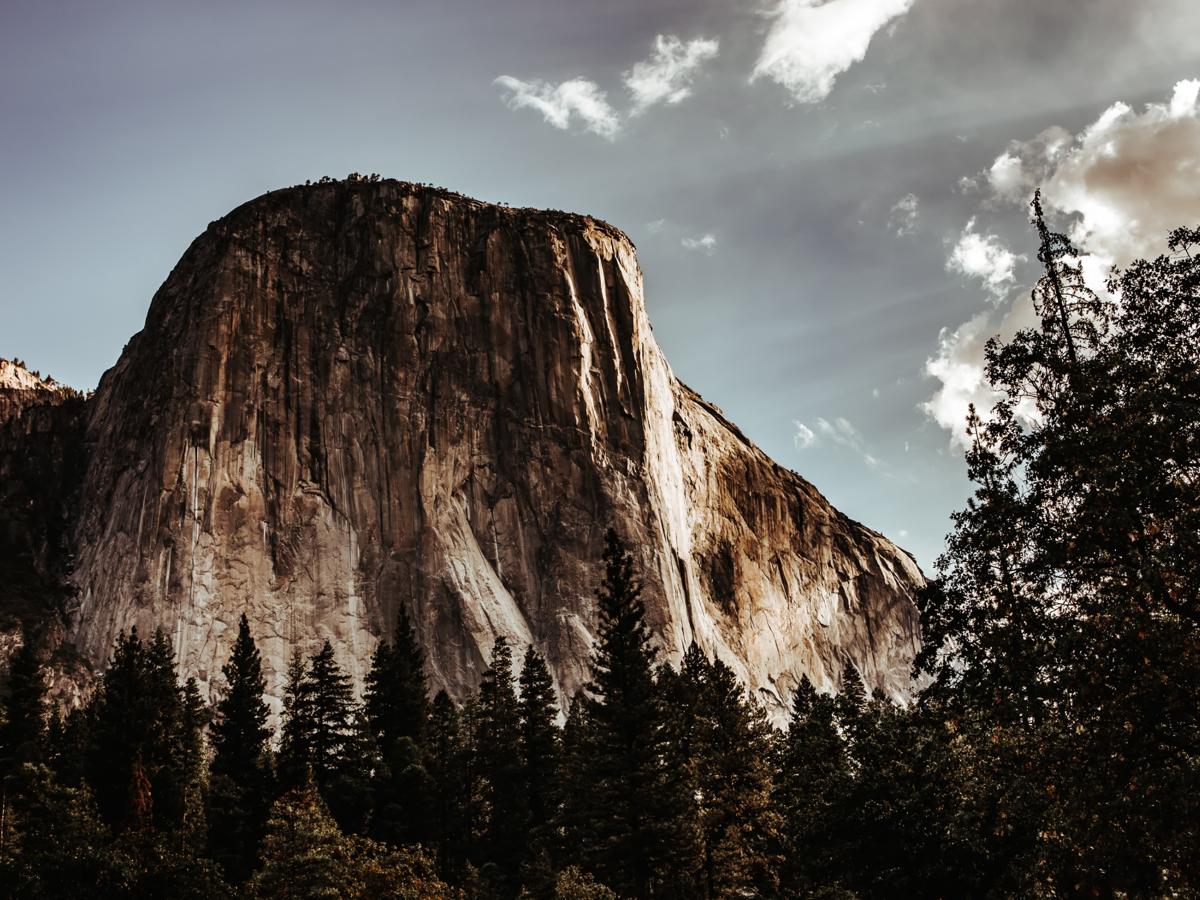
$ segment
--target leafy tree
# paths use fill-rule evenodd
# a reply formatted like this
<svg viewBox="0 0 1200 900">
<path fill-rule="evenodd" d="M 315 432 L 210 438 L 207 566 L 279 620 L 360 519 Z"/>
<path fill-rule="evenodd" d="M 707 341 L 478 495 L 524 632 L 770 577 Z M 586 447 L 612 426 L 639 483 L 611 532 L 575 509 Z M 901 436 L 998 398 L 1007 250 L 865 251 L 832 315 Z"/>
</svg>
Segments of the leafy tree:
<svg viewBox="0 0 1200 900">
<path fill-rule="evenodd" d="M 248 884 L 249 895 L 267 898 L 314 898 L 325 897 L 358 898 L 403 897 L 418 900 L 452 897 L 454 893 L 434 874 L 432 861 L 419 850 L 391 850 L 367 838 L 342 834 L 312 782 L 286 793 L 273 806 L 263 844 L 263 865 Z"/>
<path fill-rule="evenodd" d="M 224 694 L 217 704 L 210 732 L 213 747 L 209 807 L 209 850 L 231 880 L 240 882 L 246 879 L 254 867 L 270 801 L 272 782 L 269 758 L 269 710 L 264 700 L 265 685 L 260 654 L 250 632 L 247 616 L 240 617 L 238 633 L 229 661 L 222 668 L 226 686 Z"/>
<path fill-rule="evenodd" d="M 0 866 L 12 896 L 47 898 L 86 896 L 100 883 L 111 879 L 110 835 L 99 816 L 88 788 L 62 788 L 43 765 L 26 764 L 20 774 L 21 792 L 12 797 L 7 813 L 4 847 L 0 849 Z"/>
<path fill-rule="evenodd" d="M 1097 296 L 1084 284 L 1078 251 L 1066 236 L 1050 231 L 1036 197 L 1032 208 L 1044 273 L 1032 294 L 1040 325 L 988 346 L 986 374 L 1000 401 L 986 420 L 972 410 L 967 470 L 977 487 L 965 510 L 957 514 L 938 578 L 920 598 L 926 642 L 918 665 L 937 680 L 928 693 L 975 734 L 1006 755 L 992 767 L 1000 779 L 995 804 L 1005 814 L 1000 867 L 990 876 L 1007 890 L 1155 895 L 1196 889 L 1194 873 L 1179 861 L 1200 854 L 1200 822 L 1191 799 L 1197 792 L 1196 750 L 1200 745 L 1200 578 L 1194 564 L 1200 545 L 1200 325 L 1200 260 L 1193 253 L 1200 231 L 1180 228 L 1170 238 L 1171 255 L 1137 263 L 1110 276 L 1109 291 L 1119 302 Z"/>
<path fill-rule="evenodd" d="M 617 900 L 617 895 L 610 889 L 576 866 L 569 866 L 558 875 L 555 886 L 554 900 Z"/>
</svg>

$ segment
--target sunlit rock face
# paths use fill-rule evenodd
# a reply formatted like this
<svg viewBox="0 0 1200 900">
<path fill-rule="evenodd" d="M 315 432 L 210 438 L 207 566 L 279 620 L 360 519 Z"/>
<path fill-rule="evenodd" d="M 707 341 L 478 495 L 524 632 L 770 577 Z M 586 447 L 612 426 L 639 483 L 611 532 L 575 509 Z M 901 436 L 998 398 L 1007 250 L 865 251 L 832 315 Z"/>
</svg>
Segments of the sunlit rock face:
<svg viewBox="0 0 1200 900">
<path fill-rule="evenodd" d="M 692 639 L 727 662 L 777 711 L 803 673 L 832 688 L 845 661 L 854 661 L 868 684 L 903 695 L 918 635 L 912 593 L 922 578 L 911 557 L 883 537 L 840 514 L 805 480 L 773 463 L 715 409 L 675 379 L 650 330 L 634 248 L 621 231 L 587 217 L 493 206 L 430 188 L 386 181 L 313 185 L 266 194 L 214 223 L 193 243 L 153 300 L 146 323 L 102 381 L 86 412 L 87 465 L 76 524 L 71 639 L 98 666 L 122 629 L 164 627 L 174 640 L 183 671 L 213 689 L 244 611 L 263 654 L 271 694 L 278 699 L 290 654 L 313 652 L 328 638 L 342 664 L 361 682 L 378 639 L 407 608 L 427 652 L 432 685 L 460 698 L 475 687 L 497 635 L 542 650 L 565 698 L 587 680 L 604 532 L 610 524 L 630 543 L 642 570 L 648 617 L 666 660 L 676 660 Z"/>
</svg>

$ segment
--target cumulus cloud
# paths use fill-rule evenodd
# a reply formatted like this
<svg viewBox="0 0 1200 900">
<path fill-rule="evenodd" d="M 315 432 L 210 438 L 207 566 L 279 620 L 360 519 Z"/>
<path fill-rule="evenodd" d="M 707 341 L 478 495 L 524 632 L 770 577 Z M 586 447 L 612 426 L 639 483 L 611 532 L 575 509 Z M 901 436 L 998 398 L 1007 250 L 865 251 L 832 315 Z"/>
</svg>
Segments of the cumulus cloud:
<svg viewBox="0 0 1200 900">
<path fill-rule="evenodd" d="M 892 208 L 889 223 L 896 235 L 902 237 L 911 235 L 915 233 L 920 213 L 920 200 L 913 192 L 902 197 Z"/>
<path fill-rule="evenodd" d="M 978 280 L 997 300 L 1003 299 L 1015 282 L 1015 269 L 1017 262 L 1027 258 L 1023 255 L 1017 255 L 1008 250 L 995 234 L 981 234 L 976 231 L 976 218 L 971 218 L 963 230 L 946 263 L 947 269 Z"/>
<path fill-rule="evenodd" d="M 691 95 L 694 78 L 703 64 L 717 56 L 719 45 L 717 40 L 700 38 L 685 42 L 673 35 L 658 35 L 655 39 L 653 54 L 650 58 L 634 65 L 624 76 L 624 82 L 632 97 L 633 103 L 630 115 L 637 115 L 658 103 L 677 104 Z"/>
<path fill-rule="evenodd" d="M 1104 276 L 1110 267 L 1164 252 L 1167 233 L 1176 226 L 1200 224 L 1200 79 L 1177 82 L 1169 99 L 1137 111 L 1123 102 L 1112 103 L 1094 122 L 1076 134 L 1054 126 L 1027 140 L 1013 141 L 975 181 L 988 190 L 991 204 L 1024 206 L 1039 186 L 1046 209 L 1066 218 L 1071 239 L 1087 254 L 1082 260 L 1085 275 L 1094 289 L 1103 290 Z M 969 402 L 984 412 L 996 401 L 984 379 L 984 344 L 994 334 L 1005 340 L 1021 328 L 1037 326 L 1029 296 L 1020 296 L 1004 311 L 984 311 L 956 329 L 943 329 L 936 353 L 926 362 L 926 373 L 939 381 L 941 386 L 923 408 L 932 419 L 951 432 L 954 444 L 965 445 L 964 421 Z M 980 279 L 998 301 L 1013 283 L 1013 266 L 1018 259 L 991 235 L 976 235 L 972 219 L 947 264 L 949 268 Z M 1035 411 L 1022 407 L 1017 413 L 1032 422 Z"/>
<path fill-rule="evenodd" d="M 707 233 L 699 237 L 686 237 L 682 238 L 681 243 L 684 249 L 691 251 L 702 251 L 707 255 L 711 255 L 715 252 L 718 242 L 716 237 L 711 233 Z"/>
<path fill-rule="evenodd" d="M 991 409 L 998 397 L 984 378 L 985 346 L 990 337 L 1011 338 L 1019 329 L 1036 326 L 1037 317 L 1029 297 L 1021 296 L 1003 316 L 989 310 L 980 313 L 956 329 L 943 329 L 939 335 L 937 352 L 925 362 L 925 373 L 941 382 L 941 387 L 921 406 L 926 415 L 950 433 L 952 444 L 965 448 L 969 446 L 965 422 L 971 403 L 983 414 Z M 1034 412 L 1031 406 L 1018 408 L 1018 415 L 1031 422 Z"/>
<path fill-rule="evenodd" d="M 1014 141 L 995 161 L 987 174 L 994 201 L 1027 203 L 1035 188 L 1041 186 L 1046 207 L 1070 218 L 1072 239 L 1093 257 L 1087 268 L 1100 275 L 1111 265 L 1124 265 L 1138 257 L 1155 256 L 1165 250 L 1165 237 L 1172 228 L 1200 221 L 1200 80 L 1178 81 L 1168 101 L 1148 104 L 1140 113 L 1121 101 L 1111 105 L 1091 125 L 1074 135 L 1062 128 L 1051 128 L 1029 141 Z"/>
<path fill-rule="evenodd" d="M 767 77 L 786 88 L 798 103 L 814 103 L 825 99 L 831 92 L 838 77 L 856 63 L 864 59 L 875 34 L 908 11 L 915 0 L 781 0 L 771 13 L 772 21 L 750 80 Z"/>
<path fill-rule="evenodd" d="M 494 81 L 508 92 L 504 102 L 512 109 L 530 108 L 540 112 L 546 122 L 560 129 L 567 130 L 573 121 L 578 120 L 586 130 L 610 140 L 615 138 L 621 127 L 620 117 L 608 103 L 605 94 L 594 82 L 581 78 L 574 78 L 556 85 L 540 80 L 524 81 L 507 75 L 499 77 Z"/>
</svg>

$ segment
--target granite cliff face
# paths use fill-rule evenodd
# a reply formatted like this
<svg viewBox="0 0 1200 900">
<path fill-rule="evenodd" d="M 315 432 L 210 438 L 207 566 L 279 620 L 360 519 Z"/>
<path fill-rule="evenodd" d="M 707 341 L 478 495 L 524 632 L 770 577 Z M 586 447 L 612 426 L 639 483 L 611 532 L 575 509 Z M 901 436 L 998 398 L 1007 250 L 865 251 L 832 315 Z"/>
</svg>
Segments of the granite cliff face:
<svg viewBox="0 0 1200 900">
<path fill-rule="evenodd" d="M 869 685 L 904 694 L 918 626 L 910 595 L 922 578 L 912 559 L 885 538 L 840 514 L 805 480 L 773 463 L 716 410 L 675 378 L 650 332 L 634 248 L 620 231 L 587 217 L 492 206 L 433 189 L 386 181 L 305 186 L 264 195 L 214 223 L 193 243 L 155 297 L 146 322 L 87 403 L 86 456 L 74 527 L 70 640 L 98 666 L 123 628 L 168 628 L 185 672 L 214 688 L 242 611 L 248 615 L 276 698 L 293 648 L 312 653 L 327 638 L 355 678 L 365 675 L 376 642 L 406 607 L 427 650 L 432 684 L 460 697 L 474 687 L 497 634 L 540 647 L 567 696 L 587 679 L 604 530 L 611 524 L 630 541 L 641 564 L 649 619 L 669 660 L 694 640 L 728 662 L 767 702 L 779 706 L 803 673 L 832 687 L 845 660 L 854 661 Z"/>
</svg>

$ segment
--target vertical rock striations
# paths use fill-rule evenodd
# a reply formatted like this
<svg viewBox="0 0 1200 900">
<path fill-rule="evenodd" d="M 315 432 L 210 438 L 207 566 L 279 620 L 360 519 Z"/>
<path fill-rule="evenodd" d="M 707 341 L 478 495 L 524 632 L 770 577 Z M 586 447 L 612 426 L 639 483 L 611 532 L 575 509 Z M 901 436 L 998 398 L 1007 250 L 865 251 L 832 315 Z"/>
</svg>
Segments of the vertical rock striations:
<svg viewBox="0 0 1200 900">
<path fill-rule="evenodd" d="M 675 379 L 650 331 L 634 249 L 622 232 L 588 217 L 496 207 L 437 190 L 387 181 L 314 185 L 267 194 L 214 223 L 194 242 L 154 298 L 144 330 L 134 337 L 87 407 L 88 460 L 75 535 L 73 640 L 85 656 L 99 663 L 123 627 L 168 627 L 186 672 L 211 685 L 229 649 L 239 614 L 248 613 L 276 697 L 293 647 L 309 653 L 327 638 L 354 676 L 363 677 L 376 641 L 407 607 L 428 653 L 432 683 L 460 697 L 474 685 L 496 635 L 539 645 L 565 694 L 586 681 L 604 529 L 611 523 L 631 542 L 642 566 L 649 617 L 669 657 L 694 640 L 720 656 L 772 704 L 783 700 L 802 673 L 829 685 L 849 658 L 869 683 L 895 693 L 905 692 L 917 628 L 911 594 L 922 578 L 911 558 L 881 536 L 839 514 L 808 482 L 772 463 L 714 408 Z"/>
</svg>

